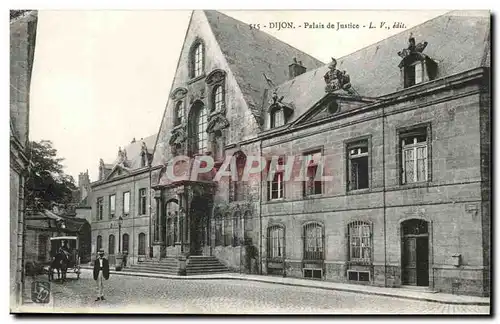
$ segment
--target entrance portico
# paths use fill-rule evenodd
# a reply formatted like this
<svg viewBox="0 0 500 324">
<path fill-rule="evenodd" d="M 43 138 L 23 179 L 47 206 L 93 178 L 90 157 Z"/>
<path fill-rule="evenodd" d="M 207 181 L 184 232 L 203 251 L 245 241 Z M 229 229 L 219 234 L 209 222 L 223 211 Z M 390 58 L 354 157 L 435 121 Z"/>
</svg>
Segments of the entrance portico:
<svg viewBox="0 0 500 324">
<path fill-rule="evenodd" d="M 167 186 L 154 188 L 155 192 L 154 198 L 156 203 L 156 211 L 153 218 L 153 259 L 159 259 L 167 257 L 172 257 L 196 255 L 211 255 L 209 226 L 213 201 L 213 182 L 189 181 L 184 181 Z"/>
</svg>

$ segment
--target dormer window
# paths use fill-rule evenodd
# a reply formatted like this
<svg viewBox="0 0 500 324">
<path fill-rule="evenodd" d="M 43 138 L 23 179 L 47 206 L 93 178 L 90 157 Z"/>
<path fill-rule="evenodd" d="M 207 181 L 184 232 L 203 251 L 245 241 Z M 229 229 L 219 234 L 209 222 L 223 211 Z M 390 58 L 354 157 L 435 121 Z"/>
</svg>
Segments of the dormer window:
<svg viewBox="0 0 500 324">
<path fill-rule="evenodd" d="M 275 108 L 277 109 L 275 109 L 271 111 L 271 128 L 275 128 L 283 126 L 286 122 L 283 109 Z"/>
<path fill-rule="evenodd" d="M 176 103 L 175 114 L 175 126 L 181 125 L 183 121 L 184 116 L 183 101 L 179 101 Z"/>
<path fill-rule="evenodd" d="M 202 75 L 203 74 L 204 64 L 204 46 L 202 42 L 198 40 L 193 46 L 191 53 L 190 59 L 191 63 L 190 76 L 192 78 L 196 78 Z"/>
<path fill-rule="evenodd" d="M 424 73 L 425 69 L 423 67 L 423 61 L 417 61 L 412 64 L 404 68 L 404 76 L 405 88 L 410 87 L 417 84 L 422 83 L 424 79 Z"/>
</svg>

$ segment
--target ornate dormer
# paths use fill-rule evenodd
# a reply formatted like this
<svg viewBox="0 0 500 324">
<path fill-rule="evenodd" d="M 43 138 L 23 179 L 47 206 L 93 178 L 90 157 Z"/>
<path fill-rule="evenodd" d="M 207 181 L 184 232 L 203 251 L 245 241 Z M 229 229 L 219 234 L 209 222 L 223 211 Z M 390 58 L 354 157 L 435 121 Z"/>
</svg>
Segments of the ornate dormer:
<svg viewBox="0 0 500 324">
<path fill-rule="evenodd" d="M 172 153 L 175 155 L 181 150 L 187 139 L 187 134 L 186 125 L 185 123 L 176 127 L 172 130 L 169 142 L 169 144 L 171 147 Z"/>
<path fill-rule="evenodd" d="M 329 70 L 324 76 L 325 84 L 326 82 L 325 92 L 330 93 L 335 92 L 339 90 L 343 90 L 352 95 L 357 95 L 356 91 L 352 87 L 350 81 L 350 77 L 345 70 L 341 71 L 336 68 L 337 64 L 336 59 L 332 58 L 332 62 L 328 66 Z"/>
<path fill-rule="evenodd" d="M 408 46 L 397 53 L 402 59 L 398 66 L 400 68 L 401 72 L 402 83 L 404 88 L 410 87 L 414 85 L 434 79 L 437 73 L 437 63 L 424 53 L 423 52 L 429 43 L 425 41 L 416 44 L 415 38 L 410 34 Z"/>
<path fill-rule="evenodd" d="M 275 89 L 273 92 L 268 110 L 269 116 L 269 124 L 270 128 L 275 128 L 280 127 L 286 124 L 292 115 L 294 110 L 293 103 L 288 103 L 283 101 L 284 96 L 279 97 L 277 93 L 278 89 Z"/>
</svg>

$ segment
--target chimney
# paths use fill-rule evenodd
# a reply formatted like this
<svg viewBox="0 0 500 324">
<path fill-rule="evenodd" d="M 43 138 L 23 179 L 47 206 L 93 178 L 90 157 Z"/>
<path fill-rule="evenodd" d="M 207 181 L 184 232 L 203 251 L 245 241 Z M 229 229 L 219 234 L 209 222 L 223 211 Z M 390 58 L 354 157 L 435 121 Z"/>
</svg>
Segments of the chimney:
<svg viewBox="0 0 500 324">
<path fill-rule="evenodd" d="M 290 80 L 306 72 L 307 68 L 303 66 L 301 61 L 298 61 L 298 63 L 296 58 L 294 58 L 293 61 L 293 63 L 289 65 L 289 78 Z"/>
</svg>

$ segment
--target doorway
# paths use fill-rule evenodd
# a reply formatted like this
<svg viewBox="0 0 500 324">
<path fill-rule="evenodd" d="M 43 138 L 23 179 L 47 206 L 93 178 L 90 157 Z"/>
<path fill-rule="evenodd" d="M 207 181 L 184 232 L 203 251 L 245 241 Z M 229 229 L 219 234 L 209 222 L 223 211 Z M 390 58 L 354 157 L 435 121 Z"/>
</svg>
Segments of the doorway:
<svg viewBox="0 0 500 324">
<path fill-rule="evenodd" d="M 412 286 L 429 286 L 429 243 L 428 222 L 420 219 L 411 219 L 402 223 L 402 278 L 402 284 Z"/>
<path fill-rule="evenodd" d="M 209 235 L 208 231 L 209 227 L 208 225 L 210 220 L 209 215 L 208 201 L 205 199 L 199 197 L 194 199 L 191 205 L 190 224 L 190 255 L 203 255 L 203 249 L 208 243 L 207 239 Z"/>
</svg>

